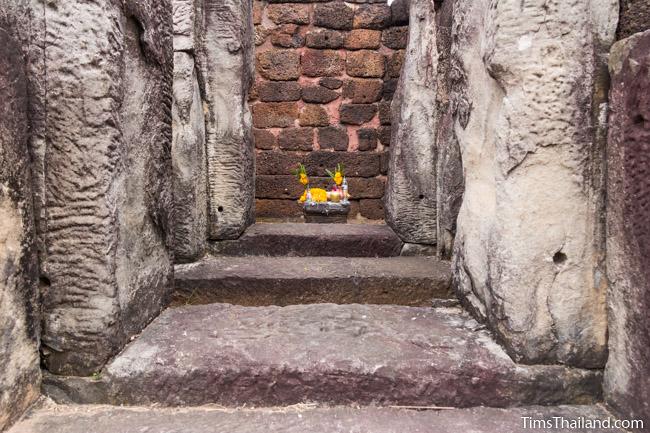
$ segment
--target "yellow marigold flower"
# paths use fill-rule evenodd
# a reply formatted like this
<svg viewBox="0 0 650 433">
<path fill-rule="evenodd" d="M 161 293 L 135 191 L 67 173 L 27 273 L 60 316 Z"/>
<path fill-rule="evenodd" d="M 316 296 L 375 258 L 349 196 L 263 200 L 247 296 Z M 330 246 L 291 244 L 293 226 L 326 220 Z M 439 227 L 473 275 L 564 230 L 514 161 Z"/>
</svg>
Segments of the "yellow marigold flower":
<svg viewBox="0 0 650 433">
<path fill-rule="evenodd" d="M 302 185 L 307 185 L 309 182 L 309 180 L 306 174 L 304 173 L 300 173 L 300 180 L 299 180 Z"/>
<path fill-rule="evenodd" d="M 326 202 L 327 200 L 327 191 L 323 189 L 319 188 L 311 188 L 310 191 L 311 191 L 312 199 L 315 202 Z M 305 191 L 299 199 L 299 202 L 304 203 L 306 200 L 306 189 Z"/>
<path fill-rule="evenodd" d="M 342 184 L 343 178 L 342 173 L 337 171 L 335 174 L 334 178 L 335 184 L 339 186 Z"/>
</svg>

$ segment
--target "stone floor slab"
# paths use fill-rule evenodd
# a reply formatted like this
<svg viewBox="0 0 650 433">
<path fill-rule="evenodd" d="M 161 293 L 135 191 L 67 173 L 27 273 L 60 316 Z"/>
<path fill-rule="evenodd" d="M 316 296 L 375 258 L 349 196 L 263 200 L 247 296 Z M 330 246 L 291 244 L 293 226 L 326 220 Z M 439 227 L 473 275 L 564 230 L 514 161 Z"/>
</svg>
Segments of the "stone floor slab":
<svg viewBox="0 0 650 433">
<path fill-rule="evenodd" d="M 380 405 L 435 405 L 459 407 L 487 406 L 504 407 L 534 404 L 563 404 L 590 403 L 600 398 L 601 372 L 556 366 L 528 366 L 515 364 L 480 325 L 460 309 L 387 306 L 318 304 L 283 307 L 244 307 L 220 304 L 168 309 L 105 368 L 96 384 L 91 403 L 176 406 L 216 404 L 232 407 L 244 405 L 256 407 L 305 403 Z M 45 388 L 59 389 L 58 399 L 68 391 L 67 399 L 78 403 L 88 395 L 46 380 Z"/>
<path fill-rule="evenodd" d="M 276 256 L 333 256 L 356 257 L 390 257 L 400 255 L 403 243 L 395 233 L 386 224 L 316 224 L 294 223 L 257 223 L 249 228 L 238 240 L 232 241 L 211 242 L 210 249 L 213 255 L 244 256 L 253 255 Z"/>
<path fill-rule="evenodd" d="M 12 428 L 8 433 L 143 433 L 264 433 L 271 432 L 294 433 L 406 433 L 522 433 L 532 431 L 561 431 L 569 433 L 624 433 L 618 429 L 609 430 L 580 428 L 557 429 L 524 429 L 524 417 L 553 423 L 557 417 L 567 420 L 587 419 L 592 420 L 606 420 L 612 416 L 603 408 L 598 406 L 531 407 L 508 409 L 478 408 L 436 411 L 429 410 L 423 411 L 385 408 L 320 408 L 298 407 L 251 410 L 227 410 L 206 407 L 186 409 L 123 408 L 106 406 L 50 406 L 34 411 L 25 419 Z"/>
<path fill-rule="evenodd" d="M 452 297 L 450 264 L 431 257 L 353 258 L 335 257 L 255 257 L 215 257 L 191 264 L 178 265 L 175 269 L 175 282 L 176 286 L 175 305 L 185 304 L 226 303 L 251 306 L 305 304 L 310 303 L 336 303 L 340 304 L 359 303 L 408 305 L 413 306 L 429 306 L 434 298 L 448 298 Z"/>
</svg>

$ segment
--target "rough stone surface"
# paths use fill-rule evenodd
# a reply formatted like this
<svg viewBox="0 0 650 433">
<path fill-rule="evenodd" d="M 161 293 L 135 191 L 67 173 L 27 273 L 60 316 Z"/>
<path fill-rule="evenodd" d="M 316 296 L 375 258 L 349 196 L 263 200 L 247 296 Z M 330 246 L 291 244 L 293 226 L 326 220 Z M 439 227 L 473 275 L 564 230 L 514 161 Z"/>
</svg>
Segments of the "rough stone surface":
<svg viewBox="0 0 650 433">
<path fill-rule="evenodd" d="M 256 59 L 257 71 L 265 78 L 271 80 L 295 80 L 299 78 L 300 74 L 300 58 L 297 52 L 290 50 L 279 50 L 277 51 L 262 51 L 256 55 Z"/>
<path fill-rule="evenodd" d="M 454 250 L 457 293 L 469 309 L 495 332 L 513 358 L 528 363 L 556 363 L 593 368 L 603 367 L 606 359 L 606 331 L 603 209 L 603 180 L 604 122 L 606 70 L 602 63 L 614 38 L 618 2 L 614 0 L 546 3 L 511 0 L 497 2 L 460 0 L 454 7 L 454 48 L 455 92 L 459 92 L 455 128 L 462 154 L 465 177 L 465 192 L 460 212 Z"/>
<path fill-rule="evenodd" d="M 120 408 L 104 406 L 61 406 L 49 405 L 31 413 L 8 433 L 86 433 L 90 431 L 97 433 L 139 433 L 145 431 L 165 433 L 208 433 L 212 432 L 251 433 L 273 432 L 292 433 L 346 433 L 359 431 L 377 433 L 414 432 L 440 433 L 459 432 L 486 433 L 522 433 L 523 417 L 538 420 L 552 420 L 556 418 L 602 420 L 612 416 L 600 406 L 566 406 L 546 407 L 538 406 L 508 409 L 481 408 L 421 411 L 385 408 L 280 408 L 228 410 L 209 407 L 179 409 L 157 408 Z M 624 430 L 584 429 L 571 429 L 575 433 L 624 433 Z"/>
<path fill-rule="evenodd" d="M 499 407 L 532 404 L 588 403 L 600 398 L 600 372 L 556 366 L 527 366 L 515 364 L 480 325 L 459 309 L 437 309 L 399 306 L 318 304 L 281 307 L 243 307 L 224 304 L 170 308 L 160 316 L 104 370 L 99 381 L 107 387 L 105 401 L 117 404 L 199 405 L 213 403 L 229 406 L 265 406 L 315 402 L 334 404 L 428 405 L 466 407 L 485 405 Z"/>
<path fill-rule="evenodd" d="M 636 33 L 645 31 L 650 29 L 650 3 L 646 0 L 620 0 L 620 8 L 619 25 L 617 33 L 617 36 L 620 40 L 626 38 Z"/>
<path fill-rule="evenodd" d="M 347 177 L 373 177 L 379 175 L 380 165 L 380 156 L 376 153 L 363 153 L 341 152 L 315 151 L 305 154 L 294 152 L 282 152 L 266 151 L 257 153 L 257 161 L 258 167 L 257 174 L 282 174 L 287 175 L 291 173 L 299 163 L 303 163 L 306 167 L 308 172 L 315 173 L 323 173 L 326 168 L 335 167 L 338 162 L 344 165 Z"/>
<path fill-rule="evenodd" d="M 377 102 L 381 99 L 383 87 L 383 83 L 382 80 L 376 79 L 350 79 L 345 82 L 343 90 L 343 97 L 351 100 L 352 103 L 357 104 L 365 104 Z"/>
<path fill-rule="evenodd" d="M 409 37 L 409 26 L 404 26 L 402 27 L 394 27 L 387 29 L 382 32 L 382 43 L 389 48 L 396 49 L 404 49 L 407 45 L 407 41 Z M 411 22 L 414 23 L 412 15 L 411 16 Z M 432 14 L 435 11 L 431 10 Z M 411 9 L 413 6 L 411 3 Z"/>
<path fill-rule="evenodd" d="M 294 81 L 266 81 L 258 84 L 257 89 L 259 99 L 263 102 L 278 102 L 295 101 L 300 100 L 302 93 L 300 85 Z"/>
<path fill-rule="evenodd" d="M 205 122 L 202 99 L 193 55 L 178 50 L 174 55 L 174 69 L 172 123 L 173 134 L 172 147 L 172 158 L 174 178 L 174 257 L 176 262 L 194 261 L 204 255 L 208 226 L 207 162 L 205 147 Z"/>
<path fill-rule="evenodd" d="M 43 323 L 41 348 L 45 367 L 57 374 L 89 375 L 96 371 L 158 313 L 168 300 L 172 274 L 171 259 L 172 167 L 171 154 L 172 132 L 171 127 L 173 63 L 172 38 L 172 7 L 169 1 L 131 1 L 102 3 L 67 1 L 44 6 L 37 14 L 45 18 L 47 31 L 41 43 L 47 47 L 40 69 L 46 69 L 42 105 L 37 109 L 44 120 L 33 128 L 38 139 L 32 143 L 36 161 L 34 167 L 39 223 Z"/>
<path fill-rule="evenodd" d="M 351 30 L 353 26 L 354 10 L 343 2 L 338 1 L 325 4 L 317 4 L 314 8 L 314 23 L 316 26 L 339 30 Z"/>
<path fill-rule="evenodd" d="M 0 102 L 0 186 L 0 366 L 0 432 L 5 430 L 32 403 L 37 399 L 40 392 L 39 327 L 40 320 L 38 304 L 38 268 L 35 238 L 34 210 L 33 206 L 29 148 L 30 140 L 30 103 L 28 95 L 29 84 L 24 54 L 29 50 L 29 45 L 21 40 L 19 32 L 26 30 L 28 15 L 18 15 L 25 10 L 15 5 L 9 5 L 3 0 L 0 4 Z"/>
<path fill-rule="evenodd" d="M 439 258 L 450 258 L 453 252 L 453 245 L 456 232 L 456 223 L 464 192 L 464 178 L 462 160 L 459 144 L 455 132 L 455 116 L 457 107 L 461 105 L 452 96 L 451 88 L 460 77 L 455 75 L 451 62 L 451 54 L 454 2 L 443 2 L 442 6 L 436 11 L 437 41 L 438 52 L 442 54 L 439 58 L 437 80 L 437 127 L 436 148 L 437 154 L 436 177 L 436 201 L 437 227 L 436 242 Z"/>
<path fill-rule="evenodd" d="M 200 43 L 201 30 L 200 25 L 202 14 L 202 5 L 201 0 L 172 0 L 173 14 L 173 45 L 174 51 L 183 51 L 193 53 Z"/>
<path fill-rule="evenodd" d="M 253 129 L 253 135 L 256 149 L 270 150 L 275 148 L 277 141 L 276 136 L 271 132 L 267 130 L 261 129 Z"/>
<path fill-rule="evenodd" d="M 345 151 L 348 149 L 349 137 L 347 131 L 344 127 L 328 126 L 330 127 L 318 128 L 318 138 L 321 149 L 333 149 L 339 151 Z"/>
<path fill-rule="evenodd" d="M 334 30 L 322 29 L 316 29 L 308 32 L 306 35 L 306 46 L 311 48 L 326 49 L 336 49 L 343 46 L 345 39 L 343 33 Z"/>
<path fill-rule="evenodd" d="M 385 57 L 380 53 L 375 51 L 365 50 L 349 52 L 346 58 L 346 70 L 348 74 L 353 77 L 372 78 L 379 78 L 384 76 L 385 68 Z"/>
<path fill-rule="evenodd" d="M 650 218 L 648 205 L 650 198 L 650 184 L 648 180 L 650 141 L 650 30 L 635 35 L 614 45 L 610 54 L 610 70 L 611 78 L 608 156 L 607 219 L 607 268 L 610 285 L 608 294 L 609 320 L 609 357 L 605 373 L 606 400 L 625 418 L 645 420 L 646 428 L 650 427 L 650 389 L 648 385 L 650 374 L 650 355 L 647 348 L 650 343 L 648 310 L 650 306 L 650 273 L 648 266 L 650 239 L 647 222 Z"/>
<path fill-rule="evenodd" d="M 281 149 L 292 150 L 304 150 L 308 151 L 312 149 L 314 140 L 314 132 L 313 128 L 286 128 L 281 131 L 278 137 L 278 144 Z"/>
<path fill-rule="evenodd" d="M 256 178 L 256 194 L 258 198 L 274 198 L 285 199 L 290 198 L 296 200 L 304 193 L 304 188 L 301 184 L 297 182 L 295 176 L 270 175 L 258 175 Z M 350 191 L 354 199 L 369 198 L 382 198 L 384 191 L 384 179 L 373 177 L 369 178 L 349 177 L 347 179 Z M 310 176 L 310 186 L 316 188 L 324 188 L 331 187 L 332 183 L 331 178 L 327 177 L 320 177 Z"/>
<path fill-rule="evenodd" d="M 436 26 L 433 0 L 411 0 L 411 21 L 409 43 L 402 76 L 392 106 L 392 131 L 389 173 L 385 201 L 387 222 L 405 242 L 427 244 L 435 244 L 437 226 L 436 203 L 436 106 L 438 58 L 436 39 Z"/>
<path fill-rule="evenodd" d="M 263 103 L 254 105 L 252 109 L 252 122 L 254 127 L 258 128 L 281 127 L 281 128 L 293 126 L 300 113 L 296 104 L 292 102 L 280 102 L 278 103 Z"/>
<path fill-rule="evenodd" d="M 176 292 L 176 304 L 187 304 L 224 303 L 251 306 L 307 304 L 320 303 L 353 304 L 379 304 L 428 306 L 433 298 L 448 298 L 451 293 L 451 276 L 449 262 L 441 262 L 434 258 L 418 257 L 361 258 L 339 257 L 252 257 L 219 257 L 206 259 L 197 263 L 177 266 L 175 270 Z M 329 250 L 330 254 L 346 255 L 346 251 L 336 247 L 337 251 Z M 331 228 L 333 224 L 318 224 Z"/>
<path fill-rule="evenodd" d="M 302 98 L 305 102 L 312 103 L 316 103 L 325 104 L 333 101 L 340 96 L 338 92 L 331 90 L 319 85 L 314 86 L 309 86 L 304 88 L 302 92 Z"/>
<path fill-rule="evenodd" d="M 366 151 L 373 150 L 377 148 L 377 131 L 374 129 L 368 129 L 362 128 L 357 131 L 358 139 L 358 150 L 362 151 Z"/>
<path fill-rule="evenodd" d="M 255 255 L 266 256 L 297 256 L 301 257 L 320 256 L 377 257 L 390 257 L 399 255 L 402 247 L 402 242 L 392 231 L 389 227 L 382 225 L 353 224 L 328 226 L 324 225 L 309 225 L 298 223 L 275 223 L 273 224 L 256 224 L 250 227 L 241 238 L 236 241 L 215 242 L 211 244 L 212 254 L 239 256 Z"/>
<path fill-rule="evenodd" d="M 390 7 L 386 4 L 367 4 L 365 5 L 361 5 L 356 9 L 353 22 L 353 27 L 356 29 L 370 29 L 381 30 L 390 25 L 391 17 L 391 12 Z"/>
<path fill-rule="evenodd" d="M 235 239 L 254 221 L 254 161 L 251 117 L 247 100 L 254 74 L 253 47 L 252 7 L 250 1 L 228 0 L 205 0 L 204 39 L 210 42 L 203 44 L 199 58 L 200 69 L 203 75 L 205 90 L 207 151 L 208 163 L 209 207 L 210 224 L 209 235 L 212 239 Z M 280 55 L 281 59 L 264 57 L 266 53 L 261 53 L 257 60 L 262 70 L 272 70 L 277 61 L 281 62 L 286 71 L 292 72 L 291 56 Z"/>
<path fill-rule="evenodd" d="M 381 32 L 376 30 L 360 29 L 349 31 L 344 44 L 345 48 L 353 50 L 366 49 L 378 49 L 381 44 Z"/>
<path fill-rule="evenodd" d="M 333 50 L 316 50 L 308 49 L 303 54 L 301 58 L 302 73 L 309 77 L 317 77 L 336 76 L 342 73 L 344 63 L 343 60 L 338 52 Z"/>
<path fill-rule="evenodd" d="M 267 9 L 269 19 L 276 24 L 309 24 L 309 16 L 310 10 L 309 5 L 301 4 L 270 4 Z"/>
<path fill-rule="evenodd" d="M 325 108 L 320 105 L 312 104 L 306 104 L 300 109 L 299 124 L 302 126 L 328 126 L 330 123 L 329 115 Z"/>
<path fill-rule="evenodd" d="M 377 112 L 377 106 L 373 104 L 342 104 L 340 107 L 340 122 L 346 124 L 361 125 L 371 120 Z"/>
</svg>

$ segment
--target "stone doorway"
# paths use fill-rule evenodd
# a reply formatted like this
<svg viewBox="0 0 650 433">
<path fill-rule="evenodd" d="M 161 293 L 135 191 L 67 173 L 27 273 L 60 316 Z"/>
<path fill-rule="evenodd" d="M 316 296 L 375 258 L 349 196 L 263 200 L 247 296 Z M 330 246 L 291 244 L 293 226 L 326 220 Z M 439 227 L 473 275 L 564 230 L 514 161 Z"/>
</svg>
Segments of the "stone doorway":
<svg viewBox="0 0 650 433">
<path fill-rule="evenodd" d="M 338 162 L 344 165 L 353 198 L 350 219 L 356 222 L 378 222 L 384 219 L 383 199 L 388 169 L 388 156 L 391 134 L 390 106 L 398 81 L 408 37 L 408 15 L 393 14 L 389 5 L 381 2 L 356 4 L 339 2 L 278 3 L 254 0 L 253 5 L 253 20 L 255 31 L 255 82 L 250 97 L 256 160 L 256 215 L 258 221 L 301 220 L 302 212 L 296 201 L 305 190 L 290 173 L 300 163 L 306 164 L 312 187 L 325 188 L 329 182 L 325 169 L 334 169 Z"/>
</svg>

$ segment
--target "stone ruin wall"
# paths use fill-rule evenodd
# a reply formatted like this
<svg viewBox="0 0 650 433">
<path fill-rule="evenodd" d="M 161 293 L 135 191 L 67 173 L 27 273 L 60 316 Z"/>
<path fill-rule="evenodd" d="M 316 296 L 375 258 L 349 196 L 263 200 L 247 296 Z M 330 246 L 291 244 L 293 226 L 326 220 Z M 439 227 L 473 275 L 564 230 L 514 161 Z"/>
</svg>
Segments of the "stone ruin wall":
<svg viewBox="0 0 650 433">
<path fill-rule="evenodd" d="M 351 215 L 371 219 L 384 219 L 383 201 L 391 133 L 390 105 L 402 65 L 408 30 L 408 16 L 392 13 L 391 8 L 382 1 L 344 3 L 339 1 L 286 3 L 281 1 L 265 2 L 254 0 L 254 13 L 256 56 L 256 81 L 251 96 L 256 153 L 256 214 L 258 218 L 298 218 L 303 214 L 295 201 L 305 191 L 290 173 L 300 161 L 306 164 L 314 188 L 329 185 L 325 169 L 332 170 L 338 162 L 344 164 L 353 197 Z"/>
</svg>

